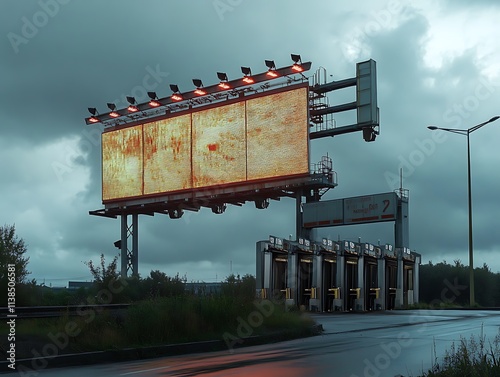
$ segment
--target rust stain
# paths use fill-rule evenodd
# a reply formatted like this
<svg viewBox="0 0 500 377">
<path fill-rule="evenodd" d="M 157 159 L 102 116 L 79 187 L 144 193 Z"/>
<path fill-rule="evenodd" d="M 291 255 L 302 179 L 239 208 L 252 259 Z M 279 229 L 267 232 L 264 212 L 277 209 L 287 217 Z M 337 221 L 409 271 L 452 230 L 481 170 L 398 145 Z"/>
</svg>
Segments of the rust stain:
<svg viewBox="0 0 500 377">
<path fill-rule="evenodd" d="M 208 150 L 212 152 L 215 151 L 217 151 L 218 147 L 218 144 L 216 143 L 212 143 L 214 144 L 208 144 L 207 147 L 208 145 Z"/>
<path fill-rule="evenodd" d="M 181 151 L 182 142 L 183 141 L 178 138 L 174 136 L 173 135 L 170 139 L 170 148 L 172 149 L 173 153 L 174 160 L 178 160 L 177 159 Z"/>
</svg>

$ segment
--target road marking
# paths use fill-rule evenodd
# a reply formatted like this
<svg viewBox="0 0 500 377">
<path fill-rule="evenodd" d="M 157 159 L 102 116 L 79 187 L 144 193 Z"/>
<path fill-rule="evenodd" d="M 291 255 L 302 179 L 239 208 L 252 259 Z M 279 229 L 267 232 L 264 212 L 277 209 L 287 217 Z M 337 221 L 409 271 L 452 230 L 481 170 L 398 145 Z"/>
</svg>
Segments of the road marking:
<svg viewBox="0 0 500 377">
<path fill-rule="evenodd" d="M 141 370 L 133 372 L 129 372 L 121 374 L 120 375 L 120 376 L 124 376 L 136 374 L 140 373 L 153 371 L 158 370 L 171 368 L 168 366 L 163 366 L 165 367 L 161 367 L 149 369 Z"/>
</svg>

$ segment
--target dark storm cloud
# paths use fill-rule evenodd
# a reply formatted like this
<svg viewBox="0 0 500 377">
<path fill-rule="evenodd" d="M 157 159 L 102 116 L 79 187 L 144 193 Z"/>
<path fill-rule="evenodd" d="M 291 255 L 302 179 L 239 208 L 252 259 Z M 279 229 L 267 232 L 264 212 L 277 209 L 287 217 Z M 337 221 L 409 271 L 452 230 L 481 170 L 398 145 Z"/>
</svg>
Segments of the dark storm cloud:
<svg viewBox="0 0 500 377">
<path fill-rule="evenodd" d="M 0 69 L 3 125 L 0 145 L 10 163 L 2 166 L 3 186 L 2 222 L 18 221 L 22 235 L 29 241 L 32 269 L 36 277 L 51 276 L 75 277 L 89 274 L 82 262 L 104 253 L 108 261 L 119 252 L 112 243 L 119 238 L 121 221 L 90 216 L 87 211 L 101 208 L 100 126 L 84 126 L 88 106 L 106 112 L 106 102 L 116 102 L 119 107 L 125 107 L 124 96 L 131 95 L 144 102 L 146 90 L 156 91 L 161 98 L 170 94 L 167 84 L 178 84 L 182 92 L 193 89 L 191 78 L 200 78 L 206 86 L 217 82 L 216 71 L 226 72 L 230 78 L 241 76 L 240 66 L 250 66 L 253 72 L 265 71 L 264 59 L 274 59 L 279 67 L 290 64 L 289 53 L 298 53 L 314 63 L 311 75 L 322 65 L 335 80 L 355 76 L 355 62 L 371 58 L 377 60 L 379 106 L 381 110 L 381 134 L 374 143 L 365 143 L 359 133 L 311 142 L 311 163 L 327 154 L 332 157 L 340 184 L 324 196 L 330 199 L 390 191 L 398 185 L 399 169 L 403 168 L 404 187 L 410 189 L 410 245 L 423 254 L 451 255 L 466 246 L 465 138 L 448 134 L 442 141 L 425 128 L 431 123 L 442 127 L 469 127 L 494 115 L 497 86 L 488 86 L 477 67 L 477 52 L 474 48 L 444 60 L 441 68 L 430 68 L 424 64 L 430 21 L 425 12 L 409 6 L 408 2 L 380 2 L 361 7 L 342 3 L 331 6 L 323 2 L 297 2 L 242 1 L 126 2 L 122 0 L 56 1 L 37 2 L 4 1 L 0 5 Z M 249 203 L 241 208 L 230 206 L 225 215 L 215 215 L 207 208 L 174 221 L 163 215 L 140 217 L 140 265 L 142 276 L 157 268 L 207 279 L 227 273 L 230 263 L 239 273 L 255 272 L 255 243 L 271 234 L 282 237 L 295 236 L 295 202 L 286 197 L 262 212 Z M 496 124 L 473 135 L 473 170 L 476 247 L 495 251 L 495 224 L 491 214 L 498 213 L 497 178 L 489 163 L 499 163 L 495 153 Z M 393 223 L 324 229 L 317 235 L 386 243 L 393 239 Z M 331 103 L 354 100 L 354 91 L 331 94 Z M 42 22 L 45 11 L 48 21 L 29 37 L 26 22 Z M 28 41 L 14 47 L 8 33 L 16 33 Z M 352 121 L 354 114 L 336 114 L 338 125 Z M 349 56 L 347 46 L 359 56 Z M 52 10 L 39 4 L 53 4 Z M 450 12 L 460 8 L 452 4 Z"/>
</svg>

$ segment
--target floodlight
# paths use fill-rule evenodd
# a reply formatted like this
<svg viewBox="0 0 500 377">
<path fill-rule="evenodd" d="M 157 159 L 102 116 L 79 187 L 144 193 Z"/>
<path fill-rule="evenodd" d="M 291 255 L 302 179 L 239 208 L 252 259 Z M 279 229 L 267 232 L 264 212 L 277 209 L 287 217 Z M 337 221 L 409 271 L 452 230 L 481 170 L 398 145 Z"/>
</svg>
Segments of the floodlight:
<svg viewBox="0 0 500 377">
<path fill-rule="evenodd" d="M 211 209 L 214 214 L 220 214 L 224 213 L 227 207 L 228 206 L 224 203 L 222 204 L 218 204 L 213 206 Z"/>
<path fill-rule="evenodd" d="M 205 95 L 207 94 L 205 90 L 202 89 L 203 85 L 201 80 L 199 79 L 192 79 L 193 83 L 196 87 L 196 90 L 193 92 L 197 95 Z"/>
<path fill-rule="evenodd" d="M 301 63 L 301 59 L 300 55 L 296 54 L 291 54 L 291 58 L 294 63 Z"/>
<path fill-rule="evenodd" d="M 130 112 L 137 112 L 138 110 L 137 106 L 135 105 L 136 103 L 136 101 L 134 97 L 128 96 L 126 98 L 130 105 L 128 106 L 127 110 Z"/>
<path fill-rule="evenodd" d="M 161 106 L 160 101 L 159 103 L 158 98 L 155 92 L 147 92 L 147 93 L 150 98 L 149 105 L 152 107 L 157 107 Z"/>
<path fill-rule="evenodd" d="M 301 72 L 305 69 L 303 69 L 300 55 L 295 54 L 291 54 L 291 58 L 294 63 L 292 66 L 292 70 L 296 71 L 297 72 Z"/>
<path fill-rule="evenodd" d="M 217 72 L 217 77 L 218 75 L 219 80 L 224 81 L 228 81 L 228 78 L 226 73 L 221 72 Z"/>
<path fill-rule="evenodd" d="M 276 68 L 275 64 L 273 60 L 265 60 L 265 64 L 268 68 L 267 76 L 274 78 L 279 76 L 277 72 L 276 73 Z"/>
<path fill-rule="evenodd" d="M 171 89 L 173 93 L 171 97 L 172 100 L 175 101 L 181 101 L 183 98 L 179 90 L 179 88 L 178 86 L 174 84 L 170 84 L 170 89 Z"/>
<path fill-rule="evenodd" d="M 241 67 L 241 70 L 244 75 L 243 79 L 242 79 L 246 84 L 250 84 L 254 83 L 254 79 L 251 76 L 251 69 L 248 67 Z"/>
<path fill-rule="evenodd" d="M 217 72 L 217 77 L 218 75 L 219 80 L 221 80 L 218 86 L 222 89 L 226 90 L 231 88 L 229 84 L 228 83 L 228 78 L 226 73 L 221 72 Z"/>
<path fill-rule="evenodd" d="M 88 118 L 88 122 L 92 123 L 96 123 L 101 121 L 95 116 L 98 114 L 98 113 L 96 108 L 88 108 L 88 110 L 92 116 Z"/>
<path fill-rule="evenodd" d="M 109 114 L 109 116 L 114 118 L 119 117 L 120 117 L 120 114 L 116 111 L 116 105 L 112 103 L 107 103 L 108 108 L 112 111 Z"/>
<path fill-rule="evenodd" d="M 270 69 L 276 69 L 276 68 L 275 64 L 273 60 L 265 60 L 265 65 Z"/>
<path fill-rule="evenodd" d="M 269 199 L 267 198 L 263 199 L 259 199 L 255 201 L 255 207 L 258 209 L 264 209 L 268 208 L 269 204 Z"/>
</svg>

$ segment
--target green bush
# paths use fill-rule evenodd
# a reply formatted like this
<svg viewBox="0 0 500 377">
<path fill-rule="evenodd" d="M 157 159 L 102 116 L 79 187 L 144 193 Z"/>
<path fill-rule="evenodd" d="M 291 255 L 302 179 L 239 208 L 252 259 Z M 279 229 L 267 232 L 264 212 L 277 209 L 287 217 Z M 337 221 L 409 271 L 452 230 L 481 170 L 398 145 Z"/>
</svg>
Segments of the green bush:
<svg viewBox="0 0 500 377">
<path fill-rule="evenodd" d="M 493 341 L 486 344 L 486 339 L 482 333 L 478 340 L 473 336 L 468 339 L 461 337 L 457 346 L 453 343 L 450 349 L 445 354 L 442 365 L 436 364 L 431 371 L 424 375 L 424 377 L 483 377 L 500 376 L 500 332 L 496 336 Z"/>
</svg>

